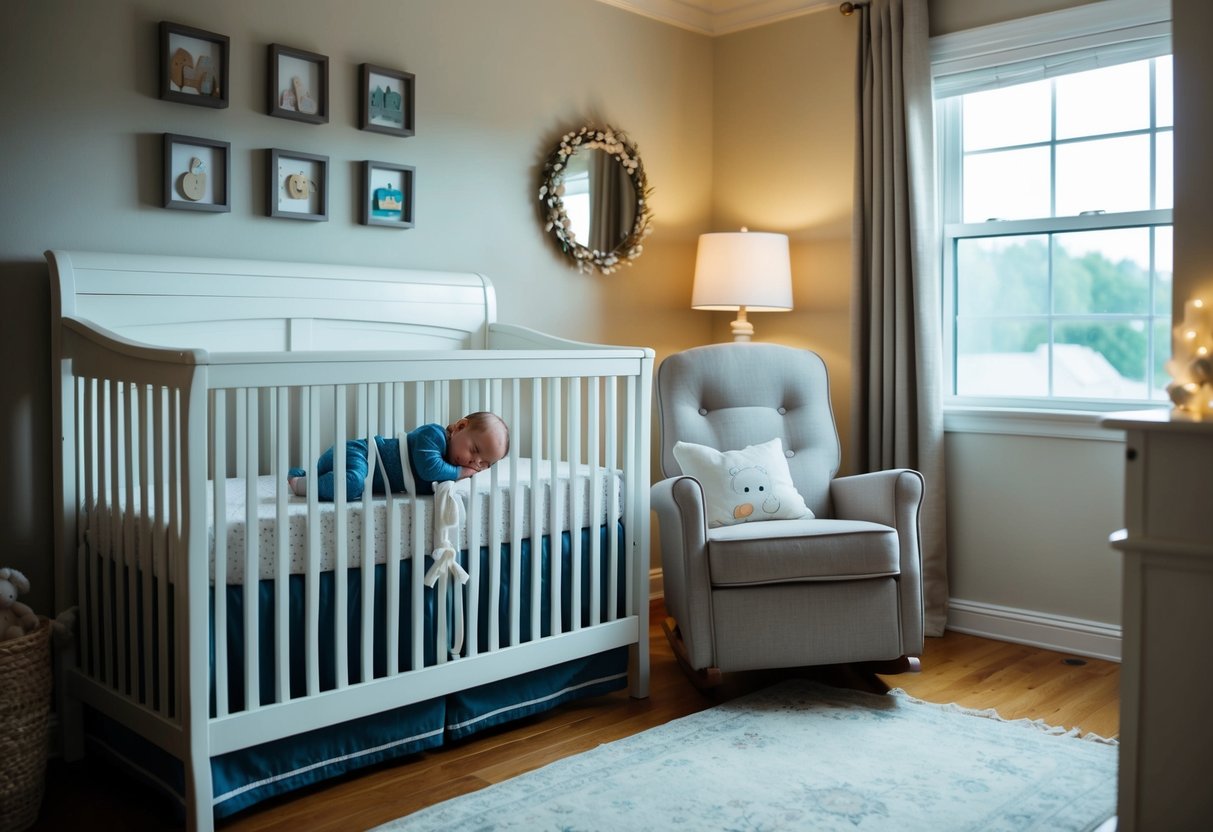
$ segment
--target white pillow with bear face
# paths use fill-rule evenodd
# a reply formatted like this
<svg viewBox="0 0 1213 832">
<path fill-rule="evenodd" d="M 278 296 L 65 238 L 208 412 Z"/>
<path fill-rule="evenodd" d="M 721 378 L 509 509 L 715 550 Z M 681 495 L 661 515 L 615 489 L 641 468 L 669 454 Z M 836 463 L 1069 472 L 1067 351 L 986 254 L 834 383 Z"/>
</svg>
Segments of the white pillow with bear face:
<svg viewBox="0 0 1213 832">
<path fill-rule="evenodd" d="M 683 472 L 699 481 L 704 491 L 709 528 L 765 520 L 810 518 L 814 517 L 793 484 L 780 439 L 776 438 L 767 442 L 749 446 L 741 450 L 720 451 L 701 445 L 679 441 L 674 445 L 673 454 Z"/>
</svg>

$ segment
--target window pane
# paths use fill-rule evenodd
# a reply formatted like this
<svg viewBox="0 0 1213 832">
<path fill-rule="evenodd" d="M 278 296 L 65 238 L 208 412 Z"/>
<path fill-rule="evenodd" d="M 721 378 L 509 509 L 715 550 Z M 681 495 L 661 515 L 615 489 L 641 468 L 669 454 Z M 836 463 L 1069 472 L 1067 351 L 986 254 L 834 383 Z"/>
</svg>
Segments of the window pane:
<svg viewBox="0 0 1213 832">
<path fill-rule="evenodd" d="M 1144 320 L 1137 319 L 1129 322 L 1083 321 L 1063 321 L 1057 323 L 1053 356 L 1053 395 L 1064 397 L 1143 400 L 1148 398 L 1146 375 L 1148 349 L 1146 324 Z"/>
<path fill-rule="evenodd" d="M 1149 61 L 1140 61 L 1057 77 L 1056 82 L 1057 108 L 1057 137 L 1061 139 L 1134 130 L 1148 129 L 1150 125 L 1150 92 Z"/>
<path fill-rule="evenodd" d="M 1054 288 L 1054 312 L 1061 314 L 1122 313 L 1149 314 L 1150 241 L 1148 228 L 1126 228 L 1054 235 L 1053 260 Z"/>
<path fill-rule="evenodd" d="M 1039 81 L 965 95 L 963 99 L 963 149 L 967 151 L 1049 141 L 1051 94 L 1050 81 Z"/>
<path fill-rule="evenodd" d="M 1172 56 L 1166 56 L 1155 59 L 1156 120 L 1156 125 L 1160 127 L 1174 125 L 1173 113 L 1172 58 Z"/>
<path fill-rule="evenodd" d="M 966 239 L 957 241 L 956 256 L 957 267 L 956 306 L 958 315 L 986 315 L 1047 314 L 1049 310 L 1048 293 L 1048 256 L 1047 237 L 1042 235 L 1019 237 Z"/>
<path fill-rule="evenodd" d="M 1056 201 L 1056 216 L 1075 216 L 1085 211 L 1103 211 L 1109 213 L 1150 209 L 1150 144 L 1148 135 L 1126 137 L 1071 143 L 1057 146 Z"/>
<path fill-rule="evenodd" d="M 1161 226 L 1156 228 L 1154 232 L 1155 242 L 1155 255 L 1154 267 L 1155 273 L 1154 314 L 1164 317 L 1169 321 L 1171 316 L 1172 296 L 1172 245 L 1173 235 L 1171 226 Z"/>
<path fill-rule="evenodd" d="M 1170 130 L 1157 133 L 1156 140 L 1156 158 L 1155 209 L 1173 209 L 1173 134 Z"/>
<path fill-rule="evenodd" d="M 1018 150 L 977 154 L 965 157 L 963 174 L 963 222 L 983 222 L 990 219 L 1023 219 L 1049 216 L 1049 150 L 1044 147 Z"/>
<path fill-rule="evenodd" d="M 1048 326 L 1045 321 L 957 321 L 957 395 L 988 396 L 1047 396 L 1047 350 Z"/>
</svg>

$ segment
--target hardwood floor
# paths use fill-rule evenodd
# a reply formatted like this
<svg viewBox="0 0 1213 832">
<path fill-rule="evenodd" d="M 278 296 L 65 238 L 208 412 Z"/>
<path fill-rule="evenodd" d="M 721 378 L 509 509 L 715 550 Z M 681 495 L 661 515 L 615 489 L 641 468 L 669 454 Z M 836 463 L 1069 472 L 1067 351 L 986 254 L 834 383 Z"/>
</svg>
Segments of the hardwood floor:
<svg viewBox="0 0 1213 832">
<path fill-rule="evenodd" d="M 222 832 L 345 832 L 370 828 L 416 810 L 703 709 L 791 676 L 806 676 L 845 686 L 853 681 L 837 668 L 726 674 L 724 683 L 707 696 L 694 688 L 680 670 L 658 624 L 666 614 L 658 602 L 653 606 L 650 638 L 652 647 L 651 694 L 647 700 L 632 700 L 625 691 L 577 702 L 449 746 L 371 769 L 277 800 L 262 803 L 219 825 Z M 1118 731 L 1119 664 L 1090 659 L 1077 666 L 1064 654 L 949 632 L 945 637 L 927 639 L 921 673 L 882 677 L 886 683 L 927 701 L 956 703 L 973 708 L 993 708 L 1006 719 L 1027 717 L 1112 738 Z M 164 798 L 103 765 L 87 761 L 73 764 L 51 761 L 42 813 L 34 830 L 166 830 L 181 827 Z"/>
</svg>

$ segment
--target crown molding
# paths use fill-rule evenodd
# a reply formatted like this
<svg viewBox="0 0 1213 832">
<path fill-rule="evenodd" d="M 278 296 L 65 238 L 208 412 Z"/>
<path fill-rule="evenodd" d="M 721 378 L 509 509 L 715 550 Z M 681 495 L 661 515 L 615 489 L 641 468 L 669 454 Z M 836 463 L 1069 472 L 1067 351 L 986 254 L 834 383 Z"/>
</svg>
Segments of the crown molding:
<svg viewBox="0 0 1213 832">
<path fill-rule="evenodd" d="M 836 6 L 835 0 L 596 0 L 603 3 L 671 25 L 709 36 L 718 36 L 773 23 Z"/>
</svg>

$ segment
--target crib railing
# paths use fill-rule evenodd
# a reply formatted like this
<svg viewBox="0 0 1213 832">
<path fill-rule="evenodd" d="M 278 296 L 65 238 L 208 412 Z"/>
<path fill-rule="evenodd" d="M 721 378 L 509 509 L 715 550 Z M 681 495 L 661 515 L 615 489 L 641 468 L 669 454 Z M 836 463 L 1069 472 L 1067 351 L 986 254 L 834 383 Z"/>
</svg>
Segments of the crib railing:
<svg viewBox="0 0 1213 832">
<path fill-rule="evenodd" d="M 340 718 L 349 719 L 610 647 L 643 642 L 647 630 L 648 443 L 648 350 L 565 353 L 559 350 L 370 354 L 212 355 L 171 350 L 73 349 L 75 337 L 98 338 L 67 327 L 63 352 L 73 357 L 71 390 L 64 397 L 76 427 L 63 450 L 75 456 L 77 477 L 64 491 L 77 505 L 75 574 L 81 626 L 77 663 L 84 699 L 124 719 L 147 715 L 140 731 L 171 751 L 183 748 L 172 726 L 209 724 L 211 755 L 321 726 L 323 709 L 290 707 L 303 698 L 348 694 Z M 368 486 L 355 513 L 339 487 L 333 504 L 333 534 L 324 534 L 315 487 L 305 498 L 303 688 L 292 687 L 289 547 L 287 469 L 296 465 L 312 471 L 321 451 L 355 437 L 394 436 L 425 422 L 449 423 L 475 409 L 502 415 L 512 431 L 508 458 L 472 478 L 460 534 L 468 582 L 457 584 L 458 570 L 443 571 L 427 586 L 434 520 L 429 499 L 411 500 L 406 508 L 412 556 L 404 563 L 401 513 L 389 510 L 378 521 Z M 275 521 L 270 574 L 263 585 L 257 501 L 246 497 L 243 581 L 228 574 L 226 491 L 241 479 L 246 496 L 256 494 L 262 476 L 271 478 Z M 568 504 L 569 555 L 542 558 L 545 511 L 552 553 L 558 553 L 564 505 Z M 517 480 L 529 457 L 529 503 L 506 496 L 499 483 Z M 634 656 L 633 693 L 647 692 L 647 655 Z M 331 581 L 332 616 L 321 616 L 321 574 Z M 385 537 L 382 592 L 376 587 L 377 532 Z M 349 547 L 349 523 L 361 523 L 360 548 Z M 482 533 L 484 514 L 509 516 L 504 531 L 491 521 Z M 449 627 L 463 630 L 462 645 L 452 654 Z M 520 586 L 525 547 L 529 550 L 529 586 Z M 344 482 L 344 454 L 336 453 L 335 482 Z M 239 598 L 240 616 L 233 624 L 231 598 Z M 622 475 L 622 497 L 607 481 Z M 432 644 L 427 638 L 426 608 L 432 614 Z M 212 713 L 198 713 L 213 696 Z M 574 586 L 565 609 L 564 586 Z M 333 655 L 323 654 L 327 634 Z M 588 505 L 573 497 L 585 490 Z"/>
</svg>

